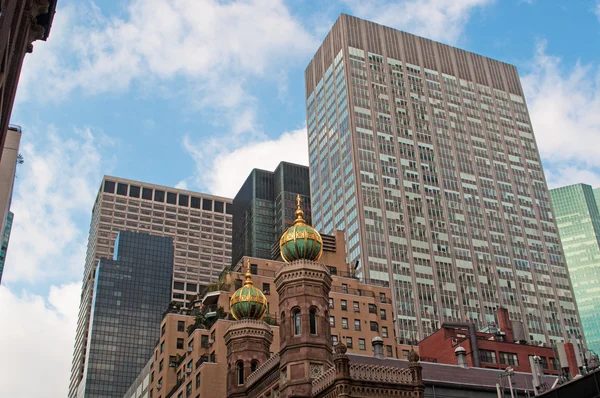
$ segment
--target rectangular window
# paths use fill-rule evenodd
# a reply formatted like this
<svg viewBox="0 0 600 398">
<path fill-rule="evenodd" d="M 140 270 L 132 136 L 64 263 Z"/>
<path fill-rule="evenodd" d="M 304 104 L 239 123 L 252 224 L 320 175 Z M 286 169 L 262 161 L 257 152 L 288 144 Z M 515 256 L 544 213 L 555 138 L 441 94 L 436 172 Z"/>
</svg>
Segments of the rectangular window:
<svg viewBox="0 0 600 398">
<path fill-rule="evenodd" d="M 232 213 L 232 204 L 228 203 L 226 205 L 226 214 L 227 214 L 231 215 Z"/>
<path fill-rule="evenodd" d="M 191 198 L 191 202 L 190 206 L 193 208 L 198 209 L 200 209 L 200 198 L 192 196 Z"/>
<path fill-rule="evenodd" d="M 175 205 L 176 204 L 177 194 L 172 192 L 167 192 L 167 203 Z"/>
<path fill-rule="evenodd" d="M 192 384 L 193 383 L 189 382 L 186 387 L 186 397 L 191 397 L 192 393 Z"/>
<path fill-rule="evenodd" d="M 335 327 L 335 318 L 334 316 L 330 316 L 329 319 L 330 325 L 331 327 Z"/>
<path fill-rule="evenodd" d="M 212 211 L 212 200 L 204 198 L 203 200 L 202 207 L 203 210 Z"/>
<path fill-rule="evenodd" d="M 204 348 L 208 348 L 209 344 L 208 345 L 209 338 L 208 340 L 208 335 L 202 335 L 201 338 L 201 347 Z"/>
<path fill-rule="evenodd" d="M 191 292 L 196 292 L 197 290 L 197 284 L 193 283 L 186 283 L 186 291 Z"/>
<path fill-rule="evenodd" d="M 262 288 L 263 294 L 268 295 L 270 295 L 270 284 L 268 283 L 263 283 Z"/>
<path fill-rule="evenodd" d="M 152 189 L 150 188 L 142 188 L 142 199 L 151 200 L 152 200 Z"/>
<path fill-rule="evenodd" d="M 129 194 L 130 198 L 131 197 L 139 198 L 140 194 L 140 187 L 138 186 L 130 185 Z"/>
<path fill-rule="evenodd" d="M 161 328 L 161 336 L 163 336 L 166 330 L 166 323 L 162 325 Z"/>
<path fill-rule="evenodd" d="M 388 330 L 387 326 L 382 326 L 382 337 L 387 338 L 388 336 Z"/>
<path fill-rule="evenodd" d="M 216 212 L 223 213 L 224 211 L 224 203 L 220 201 L 214 201 L 214 211 Z"/>
<path fill-rule="evenodd" d="M 251 264 L 250 266 L 250 270 L 252 275 L 257 275 L 258 271 L 258 265 L 256 264 Z"/>
<path fill-rule="evenodd" d="M 501 364 L 516 366 L 519 366 L 517 354 L 513 353 L 501 352 L 499 354 Z"/>
<path fill-rule="evenodd" d="M 346 318 L 342 318 L 342 328 L 344 329 L 348 329 L 348 319 Z"/>
<path fill-rule="evenodd" d="M 384 293 L 379 293 L 380 301 L 381 303 L 385 303 L 387 302 L 386 298 L 386 294 Z"/>
<path fill-rule="evenodd" d="M 382 320 L 386 320 L 387 318 L 386 310 L 384 309 L 380 309 L 380 317 Z"/>
<path fill-rule="evenodd" d="M 350 348 L 354 348 L 353 347 L 352 337 L 346 337 L 346 344 L 347 348 L 352 349 Z"/>
<path fill-rule="evenodd" d="M 183 349 L 184 347 L 184 339 L 182 338 L 177 338 L 176 345 L 177 349 Z"/>
<path fill-rule="evenodd" d="M 106 193 L 114 193 L 115 189 L 115 182 L 106 180 L 104 184 L 104 190 L 102 190 Z"/>
<path fill-rule="evenodd" d="M 119 183 L 117 185 L 117 194 L 120 195 L 126 196 L 127 194 L 127 190 L 128 186 L 127 184 Z"/>
<path fill-rule="evenodd" d="M 341 300 L 341 309 L 345 311 L 347 310 L 347 301 L 345 300 Z"/>
<path fill-rule="evenodd" d="M 164 200 L 165 192 L 161 190 L 155 190 L 154 193 L 154 201 L 164 203 Z"/>
<path fill-rule="evenodd" d="M 337 344 L 338 342 L 338 336 L 334 335 L 332 335 L 332 341 L 333 345 Z"/>
<path fill-rule="evenodd" d="M 342 284 L 342 293 L 343 293 L 347 294 L 348 292 L 348 285 L 346 284 Z"/>
<path fill-rule="evenodd" d="M 178 321 L 177 324 L 177 328 L 178 332 L 184 332 L 185 328 L 185 322 L 183 321 Z"/>
<path fill-rule="evenodd" d="M 489 363 L 493 363 L 493 364 L 497 363 L 496 357 L 496 353 L 493 351 L 483 350 L 479 350 L 480 360 L 483 362 Z"/>
<path fill-rule="evenodd" d="M 359 302 L 355 301 L 354 300 L 353 305 L 354 312 L 360 312 L 360 309 Z"/>
<path fill-rule="evenodd" d="M 365 339 L 361 338 L 359 338 L 359 349 L 362 350 L 366 350 L 366 348 Z"/>
<path fill-rule="evenodd" d="M 332 309 L 334 308 L 334 300 L 333 298 L 329 298 L 329 308 Z"/>
<path fill-rule="evenodd" d="M 188 195 L 179 194 L 179 197 L 178 202 L 179 206 L 182 206 L 187 207 L 189 202 L 189 198 Z"/>
<path fill-rule="evenodd" d="M 371 313 L 375 314 L 377 309 L 377 307 L 373 304 L 369 304 L 369 313 Z"/>
<path fill-rule="evenodd" d="M 160 353 L 164 352 L 165 343 L 163 340 L 160 345 Z"/>
<path fill-rule="evenodd" d="M 373 331 L 378 332 L 378 323 L 373 321 L 370 321 L 370 330 Z"/>
<path fill-rule="evenodd" d="M 197 373 L 196 378 L 196 382 L 195 382 L 196 384 L 195 385 L 196 389 L 200 388 L 201 373 Z"/>
<path fill-rule="evenodd" d="M 393 357 L 393 349 L 391 345 L 386 345 L 387 356 L 389 357 Z"/>
<path fill-rule="evenodd" d="M 359 319 L 355 319 L 354 322 L 354 324 L 355 330 L 360 331 L 361 329 L 361 321 Z"/>
<path fill-rule="evenodd" d="M 164 366 L 164 359 L 161 359 L 160 363 L 159 361 L 159 372 L 163 370 Z"/>
</svg>

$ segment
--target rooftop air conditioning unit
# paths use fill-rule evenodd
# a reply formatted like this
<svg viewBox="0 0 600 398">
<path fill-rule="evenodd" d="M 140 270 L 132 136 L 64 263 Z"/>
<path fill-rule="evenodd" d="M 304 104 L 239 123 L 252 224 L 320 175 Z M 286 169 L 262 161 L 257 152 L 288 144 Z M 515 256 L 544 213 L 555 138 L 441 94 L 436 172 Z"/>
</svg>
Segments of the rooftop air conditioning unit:
<svg viewBox="0 0 600 398">
<path fill-rule="evenodd" d="M 192 352 L 193 351 L 193 347 L 192 346 L 188 346 L 187 348 L 187 352 Z"/>
<path fill-rule="evenodd" d="M 214 344 L 214 339 L 209 339 L 208 344 L 210 345 Z"/>
<path fill-rule="evenodd" d="M 192 369 L 190 368 L 186 368 L 186 374 L 191 374 L 192 373 Z"/>
<path fill-rule="evenodd" d="M 162 383 L 158 383 L 157 385 L 157 389 L 160 390 L 162 387 Z"/>
</svg>

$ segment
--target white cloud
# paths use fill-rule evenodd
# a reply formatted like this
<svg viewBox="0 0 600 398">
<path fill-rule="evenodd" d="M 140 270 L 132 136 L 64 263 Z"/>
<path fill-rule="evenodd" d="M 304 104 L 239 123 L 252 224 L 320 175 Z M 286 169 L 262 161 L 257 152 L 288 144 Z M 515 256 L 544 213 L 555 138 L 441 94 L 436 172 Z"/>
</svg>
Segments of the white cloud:
<svg viewBox="0 0 600 398">
<path fill-rule="evenodd" d="M 600 22 L 600 0 L 596 0 L 596 2 L 594 12 Z"/>
<path fill-rule="evenodd" d="M 80 291 L 81 286 L 77 283 L 51 287 L 46 301 L 40 296 L 27 293 L 16 294 L 4 286 L 0 286 L 0 342 L 0 375 L 0 390 L 2 396 L 11 397 L 30 398 L 46 396 L 51 397 L 65 397 L 67 393 L 71 364 L 71 355 L 73 348 Z"/>
<path fill-rule="evenodd" d="M 386 2 L 378 0 L 345 0 L 353 15 L 385 25 L 413 33 L 431 39 L 453 44 L 458 41 L 469 18 L 474 10 L 489 4 L 495 0 L 405 0 L 393 2 Z"/>
<path fill-rule="evenodd" d="M 565 68 L 561 58 L 547 54 L 545 44 L 541 42 L 530 66 L 531 70 L 522 77 L 522 81 L 539 149 L 547 171 L 547 180 L 552 187 L 577 182 L 594 184 L 598 182 L 600 174 L 600 68 L 596 65 L 583 65 L 579 62 L 569 69 Z"/>
<path fill-rule="evenodd" d="M 20 151 L 26 162 L 18 167 L 15 188 L 11 210 L 15 214 L 3 278 L 3 282 L 25 281 L 33 283 L 59 277 L 70 280 L 81 278 L 87 244 L 87 230 L 80 230 L 79 225 L 89 226 L 89 218 L 101 178 L 100 170 L 103 161 L 100 156 L 101 138 L 95 137 L 90 129 L 78 130 L 68 138 L 61 134 L 53 127 L 49 127 L 46 131 L 38 132 L 31 128 L 25 128 Z"/>
<path fill-rule="evenodd" d="M 319 43 L 294 18 L 281 0 L 257 0 L 222 2 L 217 0 L 131 0 L 126 8 L 125 18 L 107 17 L 96 6 L 72 5 L 60 9 L 56 15 L 50 38 L 47 43 L 36 43 L 35 56 L 29 56 L 25 63 L 19 93 L 21 100 L 32 98 L 38 92 L 37 88 L 43 83 L 45 95 L 52 99 L 63 98 L 76 89 L 89 94 L 127 90 L 133 83 L 154 87 L 159 83 L 180 77 L 186 79 L 193 103 L 213 109 L 236 109 L 228 115 L 236 131 L 250 131 L 254 130 L 255 105 L 253 96 L 246 92 L 246 83 L 249 79 L 265 76 L 266 71 L 274 70 L 297 58 L 314 52 Z"/>
<path fill-rule="evenodd" d="M 306 128 L 302 128 L 290 132 L 286 132 L 274 139 L 255 141 L 231 151 L 222 151 L 214 153 L 219 147 L 218 143 L 195 145 L 188 138 L 184 142 L 184 146 L 196 162 L 197 172 L 197 185 L 206 187 L 210 193 L 227 197 L 234 197 L 253 168 L 258 168 L 273 171 L 281 161 L 308 165 L 308 148 Z"/>
</svg>

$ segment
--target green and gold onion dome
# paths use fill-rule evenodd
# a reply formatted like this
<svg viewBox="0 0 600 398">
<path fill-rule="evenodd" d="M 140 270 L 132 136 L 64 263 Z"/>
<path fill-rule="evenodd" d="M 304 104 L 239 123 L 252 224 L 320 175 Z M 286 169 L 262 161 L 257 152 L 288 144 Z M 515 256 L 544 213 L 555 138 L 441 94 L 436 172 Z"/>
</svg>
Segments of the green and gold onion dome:
<svg viewBox="0 0 600 398">
<path fill-rule="evenodd" d="M 323 243 L 322 238 L 318 231 L 306 223 L 303 217 L 304 214 L 300 204 L 301 199 L 299 194 L 297 200 L 296 220 L 293 225 L 284 232 L 280 239 L 280 248 L 281 256 L 285 262 L 289 263 L 296 260 L 303 259 L 314 261 L 320 260 L 323 250 Z"/>
<path fill-rule="evenodd" d="M 245 276 L 246 280 L 243 286 L 233 293 L 230 299 L 230 310 L 232 315 L 236 320 L 249 319 L 261 320 L 266 314 L 268 307 L 267 299 L 261 290 L 255 287 L 251 279 L 250 264 L 249 258 L 247 261 L 247 268 Z"/>
</svg>

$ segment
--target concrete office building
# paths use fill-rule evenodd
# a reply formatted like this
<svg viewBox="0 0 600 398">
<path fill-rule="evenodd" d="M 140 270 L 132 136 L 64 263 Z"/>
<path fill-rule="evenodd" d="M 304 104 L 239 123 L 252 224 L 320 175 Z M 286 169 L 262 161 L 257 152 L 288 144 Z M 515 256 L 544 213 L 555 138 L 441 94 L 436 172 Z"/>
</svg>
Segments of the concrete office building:
<svg viewBox="0 0 600 398">
<path fill-rule="evenodd" d="M 600 354 L 600 212 L 598 204 L 600 197 L 600 190 L 594 190 L 591 186 L 584 184 L 575 184 L 569 186 L 557 188 L 550 190 L 550 195 L 570 276 L 578 307 L 584 333 L 588 348 Z"/>
<path fill-rule="evenodd" d="M 105 176 L 101 183 L 92 214 L 84 274 L 69 393 L 69 397 L 75 397 L 82 379 L 85 366 L 90 315 L 95 279 L 95 270 L 100 258 L 110 258 L 113 254 L 116 237 L 120 231 L 143 232 L 159 236 L 169 236 L 174 240 L 175 251 L 172 280 L 172 300 L 182 303 L 193 300 L 202 287 L 216 280 L 225 266 L 231 264 L 231 199 L 225 198 L 115 177 Z"/>
<path fill-rule="evenodd" d="M 302 205 L 306 211 L 305 215 L 307 222 L 311 223 L 310 204 L 309 171 L 307 166 L 285 162 L 281 162 L 273 172 L 254 168 L 233 200 L 233 248 L 232 265 L 236 265 L 242 256 L 249 256 L 275 260 L 279 255 L 278 239 L 285 230 L 293 224 L 295 218 L 296 202 L 297 194 L 301 195 Z"/>
<path fill-rule="evenodd" d="M 115 243 L 115 254 L 112 259 L 102 258 L 97 266 L 87 345 L 86 362 L 82 381 L 79 385 L 78 397 L 97 398 L 122 397 L 144 367 L 152 353 L 159 334 L 157 327 L 161 321 L 163 312 L 171 300 L 171 284 L 174 248 L 172 238 L 126 231 L 120 232 Z"/>
<path fill-rule="evenodd" d="M 12 226 L 14 214 L 10 212 L 17 167 L 19 160 L 19 149 L 22 133 L 20 127 L 11 125 L 6 133 L 2 155 L 0 162 L 0 231 L 2 231 L 2 247 L 0 255 L 0 282 L 1 282 L 8 246 L 8 240 Z"/>
<path fill-rule="evenodd" d="M 494 321 L 496 307 L 507 308 L 512 319 L 523 319 L 527 340 L 550 344 L 581 333 L 580 323 L 549 200 L 546 182 L 517 70 L 514 66 L 360 19 L 341 14 L 305 71 L 313 224 L 324 234 L 345 229 L 349 262 L 356 263 L 357 274 L 370 283 L 393 287 L 399 337 L 422 339 L 440 328 L 442 321 L 473 321 L 478 328 Z"/>
</svg>

